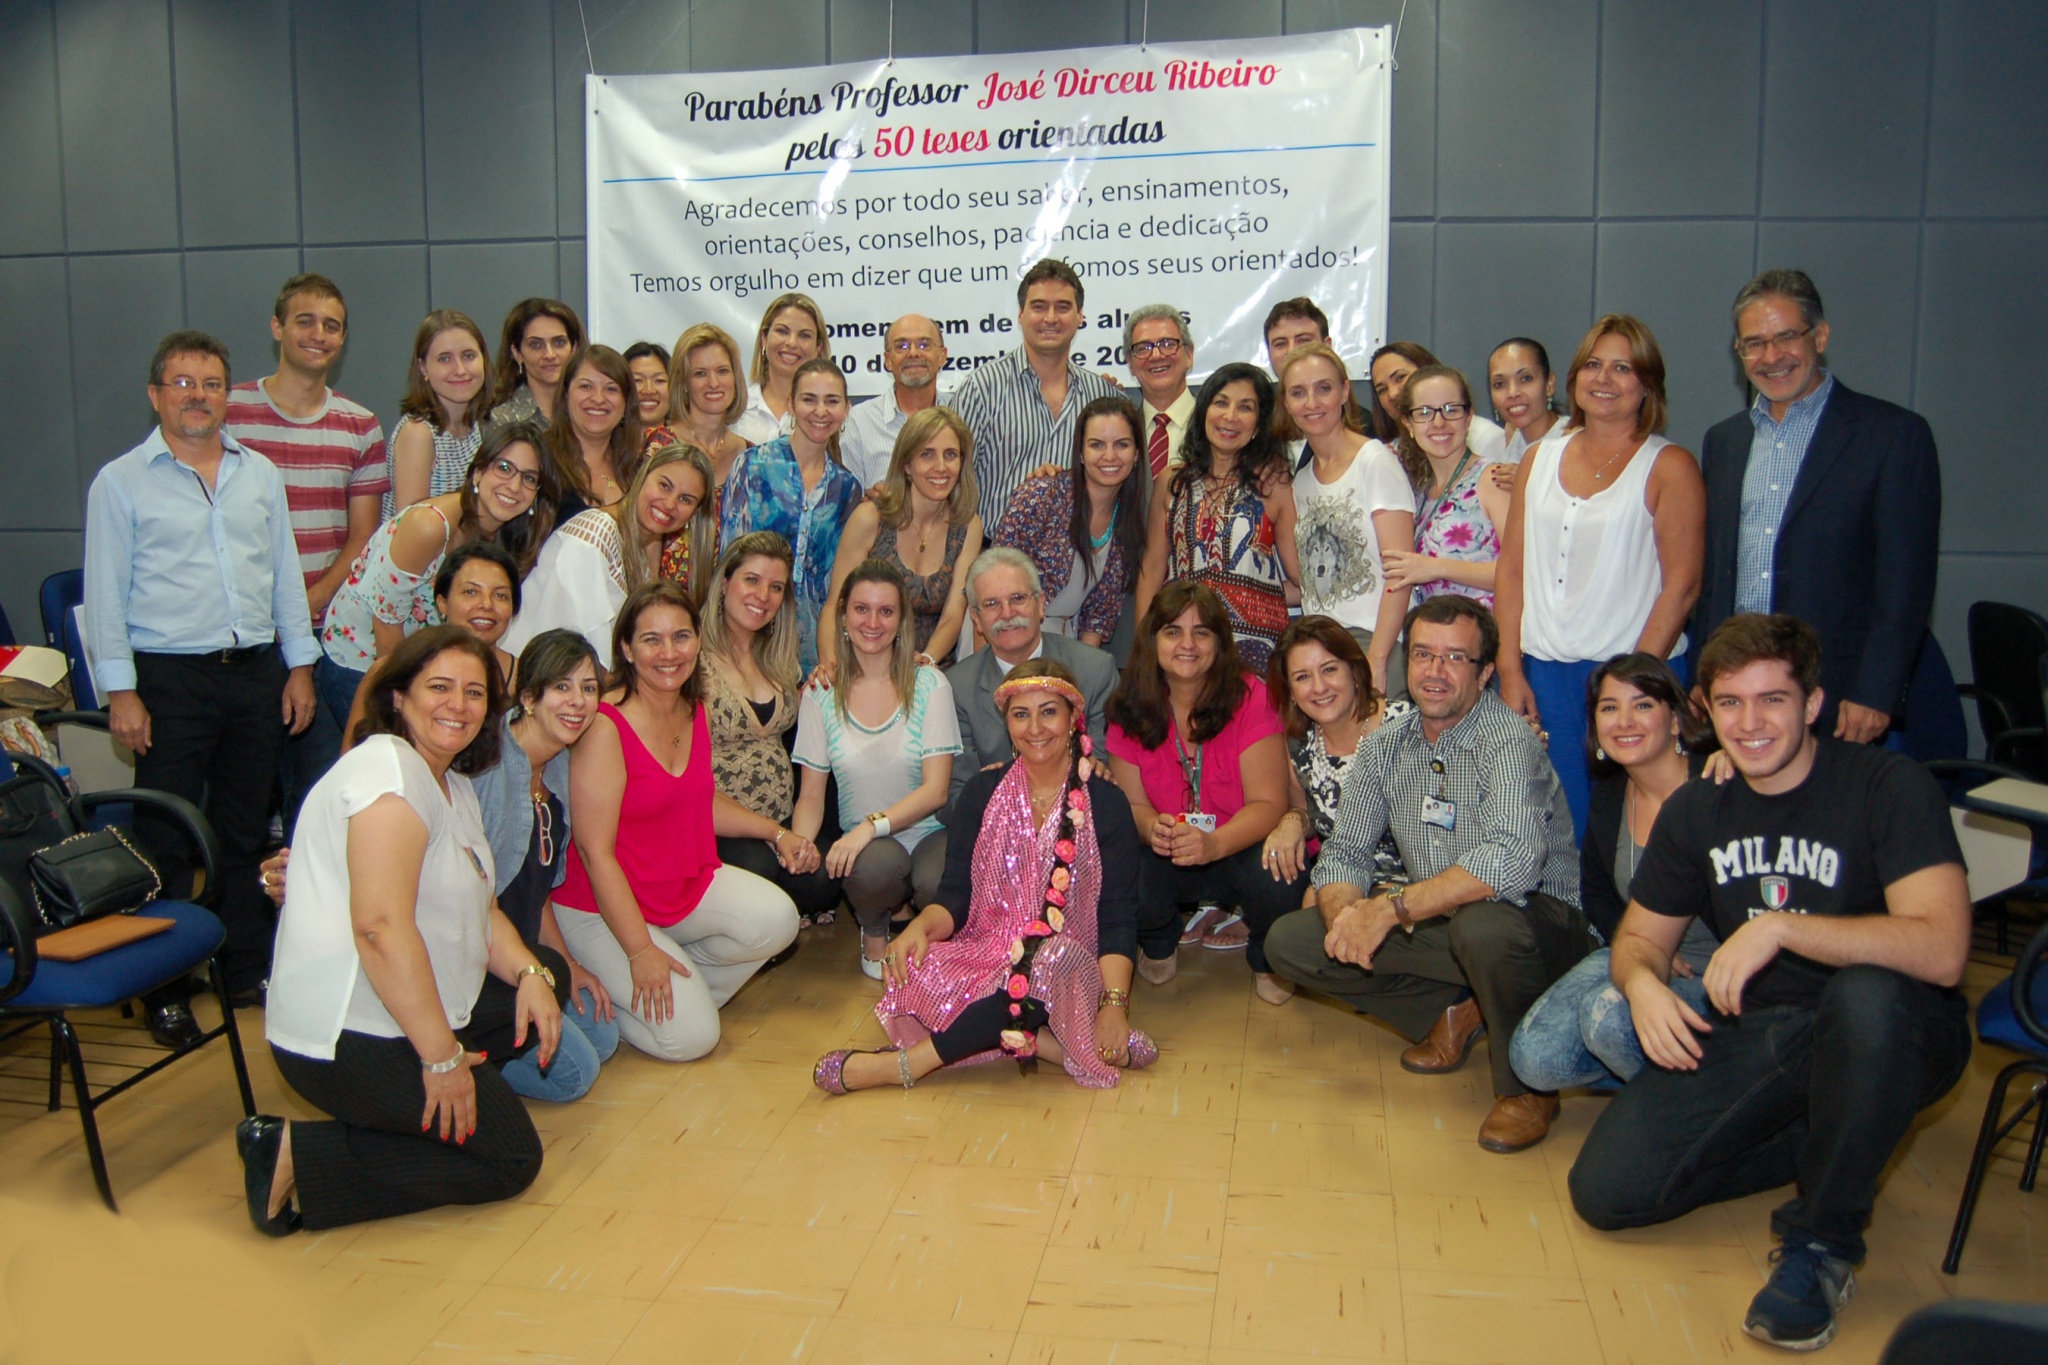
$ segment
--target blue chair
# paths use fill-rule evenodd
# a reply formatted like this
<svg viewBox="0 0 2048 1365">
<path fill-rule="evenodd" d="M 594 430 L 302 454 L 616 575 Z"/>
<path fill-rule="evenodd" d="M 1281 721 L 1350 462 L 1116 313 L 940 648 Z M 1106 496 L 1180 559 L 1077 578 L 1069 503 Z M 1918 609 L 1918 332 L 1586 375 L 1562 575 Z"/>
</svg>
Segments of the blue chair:
<svg viewBox="0 0 2048 1365">
<path fill-rule="evenodd" d="M 87 663 L 74 609 L 83 602 L 83 572 L 75 569 L 51 574 L 43 580 L 39 593 L 39 603 L 46 645 L 64 653 L 69 666 L 74 708 L 79 711 L 93 711 L 101 708 L 102 703 L 96 692 Z"/>
<path fill-rule="evenodd" d="M 86 1149 L 98 1191 L 109 1209 L 117 1211 L 95 1115 L 101 1105 L 224 1034 L 227 1040 L 245 1114 L 254 1117 L 256 1107 L 247 1064 L 222 972 L 214 958 L 226 934 L 213 912 L 192 902 L 159 900 L 144 908 L 149 916 L 173 920 L 173 929 L 72 964 L 39 960 L 36 941 L 38 925 L 16 880 L 20 870 L 8 867 L 0 877 L 0 943 L 11 955 L 11 962 L 0 961 L 0 1021 L 45 1022 L 51 1034 L 50 1112 L 62 1107 L 61 1065 L 68 1073 L 79 1110 Z M 115 1007 L 183 978 L 209 962 L 223 1021 L 188 1047 L 166 1055 L 94 1095 L 71 1012 Z M 157 790 L 131 789 L 74 796 L 65 803 L 74 829 L 92 828 L 99 808 L 115 803 L 149 810 L 182 831 L 203 875 L 201 899 L 210 901 L 217 882 L 216 840 L 202 813 L 181 798 Z M 57 783 L 54 774 L 33 759 L 0 754 L 0 778 Z"/>
<path fill-rule="evenodd" d="M 0 606 L 0 645 L 11 646 L 19 643 L 5 611 L 4 606 Z"/>
<path fill-rule="evenodd" d="M 2043 958 L 2048 955 L 2048 925 L 2044 925 L 2021 953 L 2012 976 L 1989 991 L 1977 1007 L 1977 1029 L 1979 1040 L 2022 1054 L 2020 1059 L 2003 1068 L 1994 1081 L 1942 1269 L 1955 1275 L 1993 1149 L 2032 1114 L 2034 1125 L 2019 1183 L 2021 1192 L 2034 1190 L 2048 1132 L 2048 1090 L 2034 1089 L 2008 1119 L 2004 1114 L 2006 1094 L 2013 1081 L 2023 1076 L 2048 1078 L 2048 971 L 2043 971 Z"/>
</svg>

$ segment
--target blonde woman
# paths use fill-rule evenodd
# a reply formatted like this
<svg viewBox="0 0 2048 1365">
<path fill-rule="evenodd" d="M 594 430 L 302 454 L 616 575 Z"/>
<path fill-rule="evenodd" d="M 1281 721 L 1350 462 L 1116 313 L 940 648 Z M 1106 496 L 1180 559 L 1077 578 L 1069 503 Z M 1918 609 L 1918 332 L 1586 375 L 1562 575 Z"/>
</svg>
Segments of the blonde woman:
<svg viewBox="0 0 2048 1365">
<path fill-rule="evenodd" d="M 902 573 L 917 655 L 923 664 L 950 658 L 958 645 L 966 610 L 965 594 L 955 590 L 955 572 L 980 554 L 984 537 L 973 470 L 973 438 L 963 419 L 946 406 L 933 406 L 908 418 L 895 444 L 886 477 L 851 514 L 838 545 L 827 604 L 820 621 L 818 647 L 821 662 L 833 657 L 829 643 L 838 624 L 834 598 L 852 568 L 871 558 L 891 564 Z"/>
<path fill-rule="evenodd" d="M 711 323 L 700 323 L 683 332 L 676 341 L 669 373 L 670 408 L 664 421 L 647 429 L 644 445 L 647 450 L 669 443 L 693 445 L 710 456 L 717 491 L 721 492 L 735 462 L 750 443 L 731 429 L 733 424 L 747 411 L 748 397 L 738 345 L 730 335 Z"/>
<path fill-rule="evenodd" d="M 809 297 L 799 293 L 786 293 L 773 300 L 763 312 L 755 341 L 749 375 L 751 386 L 745 411 L 731 426 L 750 445 L 759 445 L 791 432 L 796 420 L 793 410 L 793 381 L 798 370 L 809 361 L 830 357 L 829 335 L 820 307 Z"/>
<path fill-rule="evenodd" d="M 712 476 L 707 456 L 693 447 L 672 445 L 656 451 L 643 462 L 626 493 L 612 508 L 586 509 L 564 523 L 548 541 L 526 583 L 523 606 L 506 638 L 506 648 L 515 652 L 547 628 L 567 628 L 581 633 L 604 656 L 620 606 L 634 589 L 658 578 L 669 578 L 695 593 L 692 567 L 711 563 L 715 525 L 708 502 Z M 664 561 L 682 561 L 682 573 L 664 573 Z"/>
<path fill-rule="evenodd" d="M 816 845 L 789 829 L 795 806 L 795 781 L 787 740 L 797 721 L 800 680 L 797 612 L 791 589 L 794 555 L 787 541 L 773 532 L 757 531 L 739 537 L 729 544 L 705 586 L 700 663 L 716 786 L 733 807 L 720 812 L 716 845 L 720 860 L 776 883 L 793 899 L 804 924 L 832 922 L 839 889 L 823 874 Z"/>
</svg>

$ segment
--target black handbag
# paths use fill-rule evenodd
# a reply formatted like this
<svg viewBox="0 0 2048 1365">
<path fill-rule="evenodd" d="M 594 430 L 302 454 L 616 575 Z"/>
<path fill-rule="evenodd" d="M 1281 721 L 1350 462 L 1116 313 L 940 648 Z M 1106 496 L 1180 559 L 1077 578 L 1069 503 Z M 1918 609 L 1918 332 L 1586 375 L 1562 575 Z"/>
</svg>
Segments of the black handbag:
<svg viewBox="0 0 2048 1365">
<path fill-rule="evenodd" d="M 50 932 L 108 915 L 132 913 L 157 897 L 162 889 L 161 876 L 118 829 L 109 828 L 79 833 L 35 852 L 29 859 L 29 876 L 38 916 Z"/>
</svg>

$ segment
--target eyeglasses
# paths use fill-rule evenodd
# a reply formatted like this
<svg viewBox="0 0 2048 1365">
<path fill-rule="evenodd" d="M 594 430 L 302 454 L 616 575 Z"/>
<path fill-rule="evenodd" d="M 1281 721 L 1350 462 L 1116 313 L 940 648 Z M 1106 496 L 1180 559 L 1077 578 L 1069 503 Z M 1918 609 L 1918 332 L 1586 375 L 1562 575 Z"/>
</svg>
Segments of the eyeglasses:
<svg viewBox="0 0 2048 1365">
<path fill-rule="evenodd" d="M 1411 645 L 1408 650 L 1407 658 L 1413 667 L 1431 667 L 1441 664 L 1448 668 L 1461 669 L 1475 662 L 1473 656 L 1463 651 L 1456 650 L 1440 653 L 1424 647 Z"/>
<path fill-rule="evenodd" d="M 505 458 L 500 457 L 493 460 L 488 467 L 493 473 L 506 478 L 516 478 L 527 490 L 537 490 L 540 484 L 540 474 L 536 471 L 522 469 Z"/>
<path fill-rule="evenodd" d="M 1034 598 L 1036 594 L 1025 592 L 1011 594 L 1006 598 L 985 598 L 976 604 L 979 610 L 985 614 L 993 614 L 1007 610 L 1009 614 L 1013 615 L 1023 610 Z"/>
<path fill-rule="evenodd" d="M 1739 338 L 1734 345 L 1735 352 L 1744 360 L 1755 360 L 1770 349 L 1785 350 L 1814 331 L 1813 325 L 1802 328 L 1785 330 L 1768 336 Z"/>
<path fill-rule="evenodd" d="M 918 338 L 916 339 L 900 339 L 891 343 L 889 349 L 899 354 L 906 354 L 912 352 L 927 353 L 935 349 L 941 343 L 929 338 Z"/>
<path fill-rule="evenodd" d="M 210 396 L 217 396 L 225 393 L 227 386 L 224 380 L 216 379 L 194 380 L 186 375 L 165 380 L 161 387 L 171 388 L 183 393 L 200 391 Z"/>
<path fill-rule="evenodd" d="M 1130 347 L 1130 354 L 1136 358 L 1144 358 L 1154 355 L 1164 358 L 1170 358 L 1182 350 L 1183 342 L 1176 338 L 1165 338 L 1156 340 L 1137 342 Z"/>
<path fill-rule="evenodd" d="M 1432 406 L 1426 405 L 1408 409 L 1406 414 L 1410 420 L 1417 424 L 1426 424 L 1440 414 L 1446 421 L 1455 421 L 1463 418 L 1472 410 L 1469 403 L 1453 402 Z"/>
<path fill-rule="evenodd" d="M 555 860 L 555 847 L 551 804 L 546 797 L 537 797 L 533 800 L 540 844 L 541 862 L 544 867 L 552 867 Z"/>
</svg>

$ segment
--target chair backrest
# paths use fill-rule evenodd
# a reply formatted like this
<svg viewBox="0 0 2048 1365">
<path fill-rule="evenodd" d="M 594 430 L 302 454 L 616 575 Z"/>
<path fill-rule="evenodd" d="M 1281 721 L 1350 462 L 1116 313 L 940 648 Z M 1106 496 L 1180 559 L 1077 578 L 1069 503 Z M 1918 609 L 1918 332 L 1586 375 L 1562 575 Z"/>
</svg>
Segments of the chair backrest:
<svg viewBox="0 0 2048 1365">
<path fill-rule="evenodd" d="M 1979 706 L 1979 720 L 1988 746 L 1993 745 L 2009 725 L 2014 728 L 2048 728 L 2048 619 L 2022 606 L 1981 600 L 1972 604 L 1968 614 L 1968 633 L 1974 685 L 1995 698 L 2006 714 L 2000 718 L 1995 707 Z M 2008 753 L 1990 754 L 2037 774 L 2048 771 L 2048 741 L 2025 741 Z"/>
<path fill-rule="evenodd" d="M 18 641 L 5 610 L 4 605 L 0 605 L 0 645 L 12 646 L 18 643 Z"/>
<path fill-rule="evenodd" d="M 1955 1300 L 1919 1308 L 1899 1325 L 1881 1356 L 1880 1365 L 1952 1365 L 1961 1360 L 1975 1365 L 2037 1365 L 2048 1356 L 2048 1305 Z"/>
<path fill-rule="evenodd" d="M 45 643 L 52 648 L 63 649 L 63 623 L 74 608 L 83 602 L 83 573 L 79 568 L 52 573 L 43 580 L 39 593 L 39 603 Z"/>
<path fill-rule="evenodd" d="M 66 611 L 60 624 L 61 648 L 66 655 L 74 709 L 82 711 L 99 710 L 101 704 L 84 644 L 83 605 L 79 604 Z"/>
</svg>

